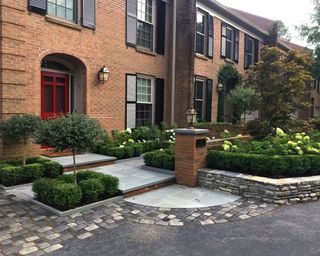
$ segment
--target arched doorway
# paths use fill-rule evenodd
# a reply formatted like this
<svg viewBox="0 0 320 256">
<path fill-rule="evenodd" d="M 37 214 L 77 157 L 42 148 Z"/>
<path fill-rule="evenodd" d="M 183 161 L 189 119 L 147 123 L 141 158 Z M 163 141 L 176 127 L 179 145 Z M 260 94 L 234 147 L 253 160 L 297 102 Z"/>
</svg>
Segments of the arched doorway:
<svg viewBox="0 0 320 256">
<path fill-rule="evenodd" d="M 86 67 L 80 60 L 72 56 L 64 54 L 50 54 L 43 58 L 41 65 L 41 115 L 43 119 L 46 119 L 63 114 L 74 112 L 85 113 L 85 83 Z"/>
</svg>

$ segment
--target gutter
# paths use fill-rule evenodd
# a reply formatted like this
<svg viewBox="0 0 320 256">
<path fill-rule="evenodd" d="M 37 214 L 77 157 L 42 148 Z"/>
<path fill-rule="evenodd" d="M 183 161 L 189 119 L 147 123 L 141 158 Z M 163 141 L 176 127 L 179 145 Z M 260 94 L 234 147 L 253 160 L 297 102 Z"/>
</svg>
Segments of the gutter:
<svg viewBox="0 0 320 256">
<path fill-rule="evenodd" d="M 173 0 L 173 22 L 172 49 L 172 75 L 171 94 L 171 124 L 173 124 L 175 119 L 175 88 L 176 68 L 176 30 L 177 24 L 176 26 L 177 14 L 177 0 Z"/>
</svg>

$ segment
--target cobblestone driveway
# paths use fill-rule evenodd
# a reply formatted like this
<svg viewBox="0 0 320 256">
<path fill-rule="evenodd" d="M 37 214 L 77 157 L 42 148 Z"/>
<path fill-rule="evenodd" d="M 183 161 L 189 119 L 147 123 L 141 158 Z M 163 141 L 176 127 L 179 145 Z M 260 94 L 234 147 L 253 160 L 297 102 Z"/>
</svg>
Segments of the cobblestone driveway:
<svg viewBox="0 0 320 256">
<path fill-rule="evenodd" d="M 204 225 L 208 225 L 239 221 L 253 217 L 272 211 L 277 205 L 262 203 L 257 201 L 242 199 L 226 205 L 205 208 L 191 209 L 180 209 L 158 208 L 133 204 L 123 201 L 119 203 L 101 207 L 66 217 L 59 217 L 52 215 L 39 207 L 21 198 L 0 192 L 0 255 L 43 255 L 61 249 L 69 240 L 74 239 L 82 240 L 93 236 L 97 233 L 116 228 L 127 223 L 138 223 L 146 225 L 181 226 L 192 224 Z"/>
</svg>

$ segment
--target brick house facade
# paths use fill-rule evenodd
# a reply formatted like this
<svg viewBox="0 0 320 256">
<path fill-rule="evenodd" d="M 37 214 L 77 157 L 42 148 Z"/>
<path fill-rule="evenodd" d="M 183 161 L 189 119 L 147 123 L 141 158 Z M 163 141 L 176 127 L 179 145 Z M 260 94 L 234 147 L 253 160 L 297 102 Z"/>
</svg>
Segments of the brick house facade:
<svg viewBox="0 0 320 256">
<path fill-rule="evenodd" d="M 106 130 L 131 128 L 148 123 L 160 124 L 161 120 L 168 123 L 176 122 L 181 126 L 185 125 L 185 112 L 196 103 L 198 108 L 202 110 L 202 118 L 214 121 L 217 117 L 217 73 L 220 65 L 227 62 L 232 63 L 243 73 L 245 65 L 245 43 L 250 38 L 257 44 L 250 60 L 253 65 L 259 55 L 259 50 L 263 44 L 276 45 L 273 34 L 231 9 L 227 8 L 213 0 L 120 0 L 28 0 L 2 0 L 0 7 L 0 36 L 1 40 L 0 81 L 0 119 L 5 119 L 15 114 L 27 113 L 39 115 L 46 118 L 58 113 L 76 111 L 97 119 Z M 19 157 L 21 148 L 10 142 L 0 140 L 0 159 Z M 110 79 L 103 84 L 98 78 L 98 72 L 105 65 L 110 71 Z M 197 38 L 203 38 L 203 54 L 194 52 L 197 46 L 201 47 Z M 29 145 L 29 155 L 39 154 L 39 147 Z M 203 34 L 198 24 L 200 20 L 199 11 L 203 16 Z M 236 60 L 227 56 L 229 51 L 237 55 Z M 195 83 L 200 92 L 197 98 L 194 92 Z"/>
</svg>

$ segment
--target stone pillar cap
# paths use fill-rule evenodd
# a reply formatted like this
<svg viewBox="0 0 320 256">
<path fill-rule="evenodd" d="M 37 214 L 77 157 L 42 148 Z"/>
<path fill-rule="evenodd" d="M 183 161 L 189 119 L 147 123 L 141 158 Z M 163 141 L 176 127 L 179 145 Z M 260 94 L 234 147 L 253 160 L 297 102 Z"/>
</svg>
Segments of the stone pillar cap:
<svg viewBox="0 0 320 256">
<path fill-rule="evenodd" d="M 180 129 L 176 129 L 173 131 L 177 134 L 182 135 L 206 135 L 210 132 L 209 131 L 208 129 L 201 129 L 185 128 L 178 128 Z"/>
</svg>

